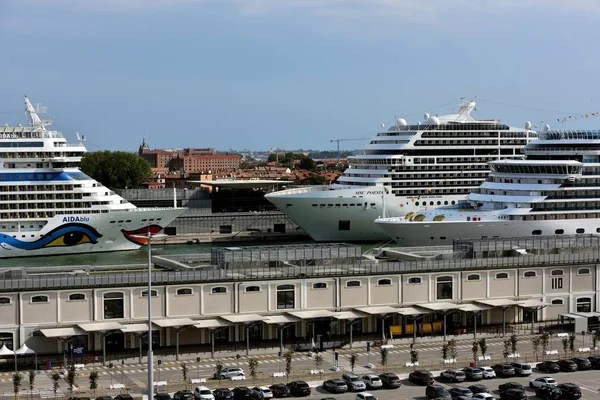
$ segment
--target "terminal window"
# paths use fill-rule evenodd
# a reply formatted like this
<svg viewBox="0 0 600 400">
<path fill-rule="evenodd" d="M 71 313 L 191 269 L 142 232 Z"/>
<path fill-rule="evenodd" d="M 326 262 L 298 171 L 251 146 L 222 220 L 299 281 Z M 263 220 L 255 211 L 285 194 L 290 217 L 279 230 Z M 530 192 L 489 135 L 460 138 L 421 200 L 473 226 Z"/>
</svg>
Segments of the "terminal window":
<svg viewBox="0 0 600 400">
<path fill-rule="evenodd" d="M 117 292 L 110 292 L 103 295 L 104 303 L 104 319 L 115 319 L 124 318 L 124 306 L 123 293 Z"/>
<path fill-rule="evenodd" d="M 281 285 L 277 287 L 277 309 L 282 309 L 295 308 L 295 291 L 293 285 Z"/>
<path fill-rule="evenodd" d="M 437 300 L 441 300 L 452 299 L 453 291 L 453 285 L 451 276 L 442 276 L 437 278 Z"/>
</svg>

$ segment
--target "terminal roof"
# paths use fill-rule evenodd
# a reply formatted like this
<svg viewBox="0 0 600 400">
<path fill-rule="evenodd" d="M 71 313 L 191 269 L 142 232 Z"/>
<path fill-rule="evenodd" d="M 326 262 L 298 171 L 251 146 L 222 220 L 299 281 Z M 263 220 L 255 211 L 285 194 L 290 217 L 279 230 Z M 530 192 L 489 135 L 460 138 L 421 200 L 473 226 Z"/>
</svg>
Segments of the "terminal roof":
<svg viewBox="0 0 600 400">
<path fill-rule="evenodd" d="M 221 318 L 231 323 L 244 323 L 251 322 L 262 321 L 266 318 L 264 316 L 257 314 L 234 314 L 232 315 L 227 315 L 221 316 Z"/>
<path fill-rule="evenodd" d="M 305 319 L 324 318 L 331 317 L 335 315 L 335 313 L 331 311 L 327 310 L 311 310 L 309 311 L 304 311 L 288 312 L 288 315 L 289 314 L 300 319 Z"/>
<path fill-rule="evenodd" d="M 550 305 L 550 303 L 549 303 L 535 299 L 529 299 L 525 300 L 519 301 L 521 307 L 527 308 L 544 307 Z"/>
<path fill-rule="evenodd" d="M 337 313 L 333 315 L 333 318 L 340 320 L 350 320 L 354 319 L 363 318 L 367 316 L 366 314 L 361 312 L 351 310 L 349 311 L 344 311 Z"/>
<path fill-rule="evenodd" d="M 431 311 L 442 311 L 449 310 L 458 309 L 463 306 L 464 306 L 464 304 L 460 304 L 448 302 L 435 302 L 433 303 L 429 303 L 419 304 L 419 307 L 422 307 L 427 309 Z"/>
<path fill-rule="evenodd" d="M 78 324 L 77 326 L 86 332 L 98 332 L 116 330 L 121 330 L 124 326 L 117 322 L 97 322 L 99 323 L 94 323 Z"/>
<path fill-rule="evenodd" d="M 153 323 L 162 328 L 169 327 L 175 327 L 190 326 L 195 324 L 196 322 L 189 318 L 178 318 L 176 319 L 157 319 L 152 321 Z"/>
<path fill-rule="evenodd" d="M 231 324 L 225 321 L 218 319 L 208 319 L 204 320 L 196 321 L 197 322 L 194 326 L 197 328 L 217 328 L 221 327 L 230 326 Z"/>
<path fill-rule="evenodd" d="M 460 310 L 466 312 L 475 312 L 489 310 L 495 307 L 486 305 L 483 304 L 471 303 L 461 304 Z"/>
<path fill-rule="evenodd" d="M 396 313 L 398 310 L 398 308 L 387 306 L 373 306 L 375 307 L 370 307 L 356 308 L 355 310 L 371 315 L 378 315 Z"/>
<path fill-rule="evenodd" d="M 137 324 L 131 324 L 125 325 L 119 330 L 124 333 L 136 333 L 147 332 L 148 330 L 148 324 L 146 323 L 141 323 Z M 153 330 L 157 330 L 157 328 L 153 326 Z"/>
<path fill-rule="evenodd" d="M 431 311 L 416 307 L 405 307 L 403 308 L 398 308 L 396 312 L 401 315 L 408 316 L 415 316 L 420 315 L 427 314 L 431 313 Z"/>
<path fill-rule="evenodd" d="M 282 315 L 268 316 L 263 317 L 265 318 L 264 322 L 269 325 L 276 324 L 282 324 L 293 323 L 299 321 L 300 319 L 290 315 L 284 315 L 286 314 Z"/>
<path fill-rule="evenodd" d="M 61 328 L 41 329 L 41 333 L 48 338 L 54 338 L 69 337 L 81 335 L 85 334 L 85 331 L 77 327 L 65 327 Z"/>
<path fill-rule="evenodd" d="M 509 299 L 488 299 L 484 300 L 477 300 L 476 303 L 480 303 L 486 305 L 494 307 L 512 306 L 516 306 L 521 304 L 520 302 L 515 300 Z"/>
</svg>

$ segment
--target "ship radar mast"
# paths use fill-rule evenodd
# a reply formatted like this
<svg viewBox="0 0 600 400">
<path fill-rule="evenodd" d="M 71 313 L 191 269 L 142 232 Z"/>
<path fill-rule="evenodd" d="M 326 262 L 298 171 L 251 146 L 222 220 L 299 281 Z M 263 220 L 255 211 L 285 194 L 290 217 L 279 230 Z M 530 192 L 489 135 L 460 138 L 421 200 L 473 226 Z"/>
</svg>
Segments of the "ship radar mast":
<svg viewBox="0 0 600 400">
<path fill-rule="evenodd" d="M 462 122 L 466 121 L 470 119 L 470 113 L 474 110 L 476 106 L 476 102 L 474 101 L 478 98 L 476 97 L 472 99 L 474 100 L 468 101 L 464 99 L 466 98 L 461 98 L 461 102 L 459 110 L 457 114 L 458 114 L 455 120 L 457 122 Z"/>
<path fill-rule="evenodd" d="M 26 95 L 24 97 L 26 109 L 25 110 L 28 115 L 30 119 L 30 125 L 38 130 L 46 131 L 45 127 L 51 124 L 52 122 L 51 120 L 41 119 L 38 114 L 43 114 L 47 112 L 47 108 L 41 104 L 36 104 L 35 109 Z"/>
</svg>

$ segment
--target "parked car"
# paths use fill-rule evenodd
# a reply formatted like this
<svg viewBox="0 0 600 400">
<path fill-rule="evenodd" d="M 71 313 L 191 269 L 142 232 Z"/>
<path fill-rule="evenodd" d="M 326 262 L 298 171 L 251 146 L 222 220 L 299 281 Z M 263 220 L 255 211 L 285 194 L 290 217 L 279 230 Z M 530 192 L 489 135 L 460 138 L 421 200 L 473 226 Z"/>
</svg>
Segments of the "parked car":
<svg viewBox="0 0 600 400">
<path fill-rule="evenodd" d="M 503 400 L 527 400 L 527 395 L 524 390 L 516 389 L 510 389 L 500 394 L 500 399 Z"/>
<path fill-rule="evenodd" d="M 490 367 L 486 367 L 488 366 L 484 367 L 480 367 L 484 379 L 491 379 L 496 377 L 496 374 L 494 370 Z"/>
<path fill-rule="evenodd" d="M 377 398 L 373 395 L 367 392 L 364 392 L 356 394 L 355 400 L 377 400 Z"/>
<path fill-rule="evenodd" d="M 578 370 L 577 364 L 572 360 L 570 359 L 562 359 L 564 360 L 559 360 L 558 363 L 560 371 L 567 372 L 574 372 Z"/>
<path fill-rule="evenodd" d="M 304 381 L 294 381 L 287 384 L 291 394 L 293 396 L 299 397 L 304 396 L 309 396 L 311 393 L 311 389 L 309 385 Z"/>
<path fill-rule="evenodd" d="M 600 356 L 589 356 L 587 359 L 589 360 L 593 369 L 600 369 Z"/>
<path fill-rule="evenodd" d="M 557 383 L 555 379 L 550 377 L 538 377 L 540 378 L 535 378 L 529 381 L 529 386 L 532 388 L 537 388 L 547 386 L 551 386 L 556 387 Z"/>
<path fill-rule="evenodd" d="M 472 397 L 473 400 L 496 400 L 493 395 L 492 395 L 489 393 L 475 393 Z"/>
<path fill-rule="evenodd" d="M 499 385 L 499 391 L 501 394 L 506 391 L 512 389 L 525 390 L 524 386 L 522 384 L 515 382 L 506 382 L 506 383 Z"/>
<path fill-rule="evenodd" d="M 215 398 L 215 400 L 230 400 L 234 398 L 233 392 L 229 389 L 225 388 L 220 388 L 213 391 L 213 394 Z"/>
<path fill-rule="evenodd" d="M 479 368 L 469 367 L 465 367 L 467 368 L 463 368 L 463 373 L 464 371 L 467 380 L 472 381 L 477 381 L 483 379 L 483 371 Z"/>
<path fill-rule="evenodd" d="M 443 371 L 440 375 L 441 377 L 452 382 L 462 382 L 466 380 L 466 376 L 464 372 L 460 370 L 445 370 L 447 371 Z"/>
<path fill-rule="evenodd" d="M 473 394 L 482 393 L 488 393 L 489 391 L 489 390 L 486 385 L 480 384 L 472 384 L 474 385 L 470 385 L 469 388 Z"/>
<path fill-rule="evenodd" d="M 452 399 L 456 399 L 459 397 L 472 397 L 473 393 L 469 388 L 465 387 L 454 387 L 449 390 L 450 396 L 451 394 Z"/>
<path fill-rule="evenodd" d="M 232 377 L 245 376 L 245 373 L 243 369 L 238 367 L 230 367 L 226 368 L 223 368 L 219 376 L 216 371 L 213 375 L 215 379 L 227 379 L 231 379 Z"/>
<path fill-rule="evenodd" d="M 513 366 L 509 364 L 497 364 L 492 367 L 498 377 L 503 377 L 503 378 L 515 376 L 516 372 Z"/>
<path fill-rule="evenodd" d="M 410 373 L 408 378 L 409 382 L 410 382 L 421 385 L 428 385 L 433 384 L 434 380 L 433 376 L 430 371 L 422 370 L 417 370 Z"/>
<path fill-rule="evenodd" d="M 544 387 L 537 388 L 535 391 L 535 396 L 540 399 L 543 400 L 561 400 L 562 398 L 562 391 L 559 389 L 555 387 L 548 386 L 544 386 Z"/>
<path fill-rule="evenodd" d="M 234 400 L 250 400 L 254 397 L 251 389 L 245 386 L 241 386 L 239 387 L 235 387 L 233 390 Z"/>
<path fill-rule="evenodd" d="M 291 395 L 290 390 L 288 386 L 284 384 L 274 384 L 269 387 L 271 390 L 275 398 L 279 398 L 290 397 Z"/>
<path fill-rule="evenodd" d="M 544 361 L 536 365 L 536 369 L 541 372 L 550 373 L 555 373 L 560 371 L 560 368 L 558 364 L 554 362 L 550 361 Z"/>
<path fill-rule="evenodd" d="M 366 390 L 366 386 L 364 382 L 361 380 L 359 376 L 351 373 L 345 373 L 342 375 L 342 379 L 346 382 L 349 391 L 362 391 Z"/>
<path fill-rule="evenodd" d="M 172 398 L 170 394 L 168 393 L 156 393 L 154 396 L 154 400 L 172 400 Z"/>
<path fill-rule="evenodd" d="M 575 384 L 571 383 L 562 383 L 557 386 L 557 388 L 561 390 L 562 395 L 562 399 L 569 400 L 574 400 L 579 399 L 582 397 L 582 393 L 580 387 Z"/>
<path fill-rule="evenodd" d="M 381 378 L 378 376 L 373 374 L 369 374 L 362 377 L 362 379 L 365 384 L 367 389 L 378 389 L 382 387 L 383 386 Z"/>
<path fill-rule="evenodd" d="M 531 375 L 532 371 L 532 370 L 531 366 L 527 363 L 516 362 L 509 364 L 514 368 L 515 372 L 515 376 L 527 376 Z"/>
<path fill-rule="evenodd" d="M 96 397 L 96 399 L 94 400 L 112 400 L 114 399 L 110 396 L 108 396 L 104 395 L 106 396 L 102 396 Z"/>
<path fill-rule="evenodd" d="M 266 386 L 258 386 L 251 389 L 256 396 L 255 397 L 260 400 L 265 399 L 269 399 L 273 398 L 273 394 L 271 390 Z"/>
<path fill-rule="evenodd" d="M 384 388 L 389 389 L 395 389 L 400 387 L 401 386 L 401 382 L 399 378 L 396 374 L 392 373 L 383 373 L 379 375 L 379 376 L 382 382 Z"/>
<path fill-rule="evenodd" d="M 451 396 L 447 389 L 440 385 L 431 384 L 433 385 L 427 385 L 425 392 L 426 397 L 429 399 L 440 399 L 451 400 Z"/>
<path fill-rule="evenodd" d="M 346 382 L 341 379 L 329 379 L 331 380 L 326 380 L 322 385 L 323 389 L 331 393 L 345 393 L 348 389 Z"/>
<path fill-rule="evenodd" d="M 114 397 L 113 400 L 133 400 L 133 398 L 130 394 L 124 393 L 126 394 L 120 394 Z"/>
<path fill-rule="evenodd" d="M 574 361 L 577 365 L 578 370 L 588 370 L 592 368 L 592 364 L 591 364 L 590 360 L 582 357 L 576 357 L 571 360 Z"/>
<path fill-rule="evenodd" d="M 188 390 L 181 390 L 175 393 L 174 394 L 173 399 L 176 400 L 190 400 L 194 398 L 196 396 L 195 395 L 192 391 Z"/>
<path fill-rule="evenodd" d="M 215 398 L 213 393 L 208 387 L 204 386 L 199 386 L 194 389 L 193 397 L 198 400 L 214 400 Z M 185 391 L 181 391 L 176 393 L 176 395 L 179 394 L 179 396 L 183 396 Z M 187 400 L 191 398 L 192 397 L 181 397 L 181 400 Z M 174 399 L 177 400 L 177 398 Z"/>
</svg>

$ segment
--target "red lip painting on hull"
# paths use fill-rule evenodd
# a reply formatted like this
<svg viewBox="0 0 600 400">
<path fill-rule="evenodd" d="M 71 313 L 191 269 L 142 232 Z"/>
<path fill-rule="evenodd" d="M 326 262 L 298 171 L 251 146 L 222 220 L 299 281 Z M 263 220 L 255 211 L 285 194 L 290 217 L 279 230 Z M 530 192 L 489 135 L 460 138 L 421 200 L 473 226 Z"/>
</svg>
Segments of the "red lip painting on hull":
<svg viewBox="0 0 600 400">
<path fill-rule="evenodd" d="M 145 237 L 141 237 L 148 234 L 148 231 L 152 235 L 159 233 L 162 229 L 162 227 L 158 225 L 150 225 L 143 228 L 136 229 L 138 230 L 127 231 L 123 229 L 121 231 L 126 239 L 131 242 L 141 246 L 146 244 L 148 239 Z"/>
</svg>

